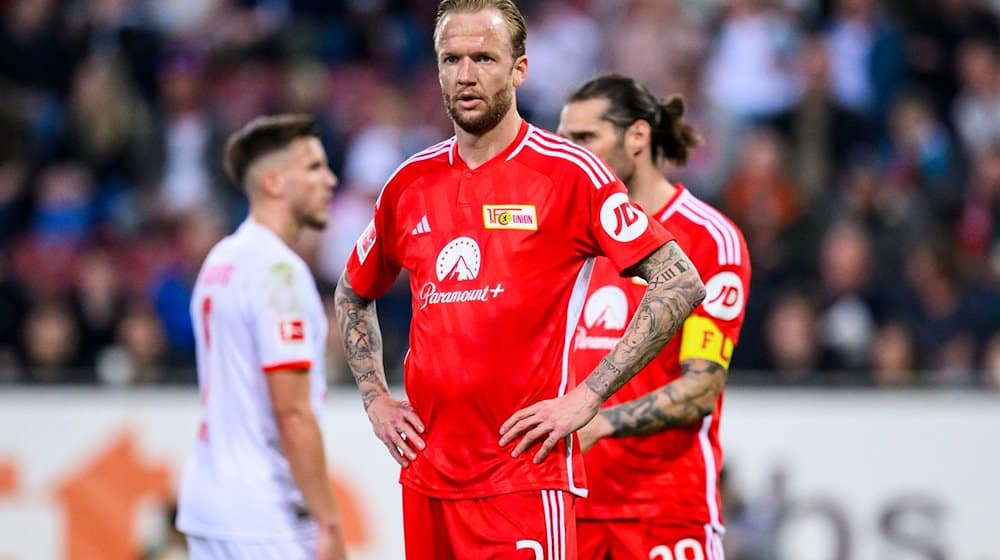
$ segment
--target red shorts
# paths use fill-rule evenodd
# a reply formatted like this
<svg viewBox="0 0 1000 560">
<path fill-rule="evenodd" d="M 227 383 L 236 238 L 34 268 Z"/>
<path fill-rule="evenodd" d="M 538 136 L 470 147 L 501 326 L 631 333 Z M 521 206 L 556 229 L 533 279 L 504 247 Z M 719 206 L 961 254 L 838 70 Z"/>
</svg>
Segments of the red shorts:
<svg viewBox="0 0 1000 560">
<path fill-rule="evenodd" d="M 402 494 L 406 560 L 577 560 L 574 496 L 564 491 L 550 490 L 518 492 L 485 498 L 448 500 L 428 497 L 404 487 Z"/>
<path fill-rule="evenodd" d="M 633 519 L 629 520 L 606 520 L 578 519 L 577 524 L 579 560 L 724 560 L 721 537 L 709 525 L 696 529 L 659 524 L 654 521 Z"/>
</svg>

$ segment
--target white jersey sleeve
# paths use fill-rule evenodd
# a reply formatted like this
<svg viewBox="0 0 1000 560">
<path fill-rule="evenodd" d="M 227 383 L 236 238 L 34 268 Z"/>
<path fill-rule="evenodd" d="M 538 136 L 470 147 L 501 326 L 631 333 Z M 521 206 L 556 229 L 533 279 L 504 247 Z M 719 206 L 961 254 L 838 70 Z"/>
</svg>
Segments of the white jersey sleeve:
<svg viewBox="0 0 1000 560">
<path fill-rule="evenodd" d="M 247 300 L 251 309 L 250 318 L 263 372 L 268 373 L 285 369 L 310 370 L 317 350 L 313 343 L 315 331 L 319 328 L 306 312 L 304 299 L 310 290 L 305 284 L 312 281 L 306 277 L 309 272 L 300 270 L 296 263 L 280 260 L 267 265 L 261 276 L 251 281 Z"/>
</svg>

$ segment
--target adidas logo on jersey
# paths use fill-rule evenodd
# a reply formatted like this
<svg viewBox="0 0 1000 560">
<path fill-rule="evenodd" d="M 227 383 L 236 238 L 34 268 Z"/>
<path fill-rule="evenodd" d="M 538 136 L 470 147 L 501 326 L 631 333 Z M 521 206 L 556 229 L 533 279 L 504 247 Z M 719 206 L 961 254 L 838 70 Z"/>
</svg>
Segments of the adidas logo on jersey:
<svg viewBox="0 0 1000 560">
<path fill-rule="evenodd" d="M 428 221 L 426 213 L 412 230 L 411 233 L 413 235 L 418 235 L 431 232 L 431 228 Z"/>
</svg>

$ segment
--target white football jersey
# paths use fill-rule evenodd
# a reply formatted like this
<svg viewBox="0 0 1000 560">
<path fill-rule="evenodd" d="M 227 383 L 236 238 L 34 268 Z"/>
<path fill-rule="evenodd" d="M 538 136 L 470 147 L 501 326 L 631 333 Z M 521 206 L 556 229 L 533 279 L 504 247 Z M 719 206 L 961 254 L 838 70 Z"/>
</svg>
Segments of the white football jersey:
<svg viewBox="0 0 1000 560">
<path fill-rule="evenodd" d="M 302 537 L 316 531 L 284 455 L 273 414 L 265 375 L 287 367 L 309 370 L 312 406 L 321 423 L 326 386 L 324 352 L 327 329 L 325 313 L 314 281 L 306 264 L 270 230 L 248 218 L 236 232 L 219 242 L 209 253 L 199 273 L 190 308 L 197 344 L 197 366 L 203 416 L 193 453 L 185 467 L 179 495 L 178 529 L 188 534 L 211 538 L 241 540 L 279 540 Z"/>
</svg>

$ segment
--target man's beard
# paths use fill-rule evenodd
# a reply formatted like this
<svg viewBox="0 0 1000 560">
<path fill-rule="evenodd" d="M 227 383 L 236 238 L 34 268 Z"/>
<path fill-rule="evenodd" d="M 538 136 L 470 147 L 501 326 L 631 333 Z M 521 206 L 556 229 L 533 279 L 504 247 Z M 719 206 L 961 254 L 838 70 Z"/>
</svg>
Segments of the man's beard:
<svg viewBox="0 0 1000 560">
<path fill-rule="evenodd" d="M 482 113 L 472 118 L 464 118 L 457 105 L 459 96 L 444 95 L 446 108 L 453 122 L 469 134 L 481 135 L 491 130 L 497 126 L 512 106 L 513 102 L 512 90 L 506 89 L 497 92 L 491 98 L 479 100 L 486 106 Z"/>
<path fill-rule="evenodd" d="M 317 217 L 303 210 L 296 210 L 294 215 L 299 225 L 309 229 L 320 231 L 326 230 L 329 220 L 328 216 Z"/>
</svg>

